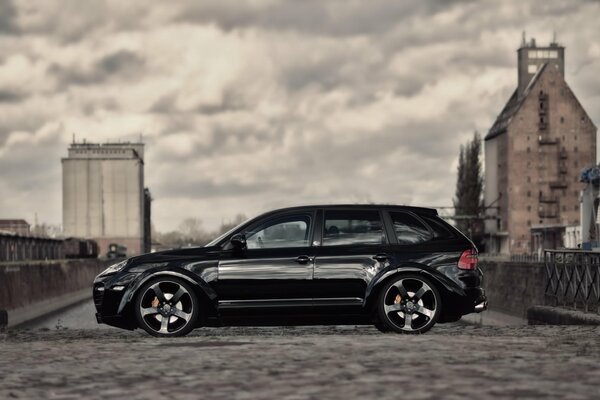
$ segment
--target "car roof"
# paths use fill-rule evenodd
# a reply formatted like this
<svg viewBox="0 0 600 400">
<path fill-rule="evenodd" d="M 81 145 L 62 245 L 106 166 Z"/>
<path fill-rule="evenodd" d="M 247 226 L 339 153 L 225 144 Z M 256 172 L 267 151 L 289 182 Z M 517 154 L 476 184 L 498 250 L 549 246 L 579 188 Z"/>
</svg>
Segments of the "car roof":
<svg viewBox="0 0 600 400">
<path fill-rule="evenodd" d="M 403 211 L 411 211 L 420 214 L 438 215 L 437 210 L 433 208 L 422 207 L 402 205 L 386 204 L 320 204 L 316 205 L 306 205 L 289 207 L 277 209 L 264 213 L 263 215 L 282 212 L 307 211 L 317 209 L 383 209 Z"/>
</svg>

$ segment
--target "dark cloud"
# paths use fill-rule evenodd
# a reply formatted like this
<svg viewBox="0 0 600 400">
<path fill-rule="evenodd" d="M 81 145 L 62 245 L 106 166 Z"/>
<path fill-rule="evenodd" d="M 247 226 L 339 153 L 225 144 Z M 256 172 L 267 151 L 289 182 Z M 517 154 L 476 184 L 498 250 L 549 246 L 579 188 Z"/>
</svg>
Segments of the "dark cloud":
<svg viewBox="0 0 600 400">
<path fill-rule="evenodd" d="M 159 97 L 150 107 L 148 111 L 157 114 L 179 114 L 178 119 L 193 118 L 193 114 L 202 114 L 207 116 L 229 112 L 251 109 L 251 105 L 245 100 L 244 96 L 233 88 L 225 88 L 220 102 L 215 104 L 200 104 L 191 111 L 182 111 L 177 107 L 178 93 L 174 92 Z"/>
<path fill-rule="evenodd" d="M 18 33 L 18 29 L 16 25 L 16 19 L 17 13 L 14 5 L 11 0 L 0 0 L 0 35 L 5 34 L 14 34 Z"/>
<path fill-rule="evenodd" d="M 54 76 L 58 83 L 59 87 L 63 88 L 75 85 L 95 85 L 104 83 L 112 79 L 128 79 L 133 80 L 142 76 L 145 62 L 144 59 L 135 53 L 127 50 L 121 50 L 105 56 L 96 61 L 90 68 L 72 67 L 67 67 L 57 64 L 52 65 L 49 69 L 50 74 Z"/>
<path fill-rule="evenodd" d="M 350 1 L 342 0 L 330 1 L 307 0 L 287 2 L 283 1 L 266 3 L 265 5 L 257 5 L 250 2 L 226 1 L 212 1 L 206 2 L 188 1 L 179 14 L 178 20 L 206 24 L 213 23 L 226 30 L 254 27 L 276 30 L 291 30 L 309 34 L 318 34 L 336 36 L 363 35 L 383 32 L 417 15 L 430 15 L 469 1 L 459 1 L 391 2 L 384 0 L 376 0 L 367 2 L 355 0 Z"/>
<path fill-rule="evenodd" d="M 1 90 L 0 88 L 0 103 L 17 103 L 23 100 L 26 96 L 23 94 L 16 91 L 6 90 Z"/>
<path fill-rule="evenodd" d="M 275 187 L 274 183 L 264 182 L 264 181 L 252 183 L 239 182 L 224 180 L 216 182 L 210 181 L 198 176 L 180 175 L 172 178 L 177 178 L 162 183 L 153 189 L 158 193 L 163 193 L 170 197 L 183 197 L 195 199 L 202 198 L 212 198 L 219 197 L 223 198 L 232 197 L 242 197 L 266 191 Z"/>
</svg>

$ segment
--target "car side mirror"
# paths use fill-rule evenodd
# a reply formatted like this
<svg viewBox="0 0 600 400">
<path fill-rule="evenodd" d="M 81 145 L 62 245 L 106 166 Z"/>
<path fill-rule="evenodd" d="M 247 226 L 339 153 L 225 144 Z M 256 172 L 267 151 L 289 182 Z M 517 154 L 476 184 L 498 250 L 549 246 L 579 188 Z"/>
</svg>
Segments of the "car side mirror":
<svg viewBox="0 0 600 400">
<path fill-rule="evenodd" d="M 231 237 L 230 241 L 233 248 L 237 250 L 241 250 L 245 249 L 247 244 L 246 242 L 246 238 L 244 234 L 236 234 Z"/>
</svg>

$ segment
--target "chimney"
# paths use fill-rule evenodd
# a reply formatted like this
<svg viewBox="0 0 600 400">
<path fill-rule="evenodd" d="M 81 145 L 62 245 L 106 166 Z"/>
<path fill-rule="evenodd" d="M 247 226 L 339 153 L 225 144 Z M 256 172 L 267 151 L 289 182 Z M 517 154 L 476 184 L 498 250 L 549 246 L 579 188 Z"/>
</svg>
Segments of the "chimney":
<svg viewBox="0 0 600 400">
<path fill-rule="evenodd" d="M 554 68 L 560 71 L 561 74 L 564 78 L 564 47 L 560 45 L 556 42 L 556 35 L 554 35 L 553 41 L 547 46 L 538 46 L 534 37 L 528 42 L 523 34 L 521 46 L 518 50 L 518 96 L 520 97 L 535 74 L 545 63 L 547 67 Z"/>
</svg>

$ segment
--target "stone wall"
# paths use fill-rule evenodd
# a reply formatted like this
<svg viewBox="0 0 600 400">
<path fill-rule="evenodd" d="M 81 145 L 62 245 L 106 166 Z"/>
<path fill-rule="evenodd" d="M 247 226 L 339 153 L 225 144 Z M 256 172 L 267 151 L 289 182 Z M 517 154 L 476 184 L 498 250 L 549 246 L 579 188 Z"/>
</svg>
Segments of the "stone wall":
<svg viewBox="0 0 600 400">
<path fill-rule="evenodd" d="M 114 263 L 114 260 L 82 259 L 80 260 L 30 261 L 0 264 L 0 310 L 9 310 L 23 307 L 46 300 L 81 290 L 90 287 L 90 297 L 93 278 L 110 264 Z"/>
<path fill-rule="evenodd" d="M 544 295 L 546 280 L 544 263 L 536 263 L 493 261 L 482 260 L 479 265 L 484 274 L 484 286 L 488 300 L 490 309 L 516 316 L 527 318 L 527 310 L 531 307 L 537 305 L 544 305 Z"/>
</svg>

